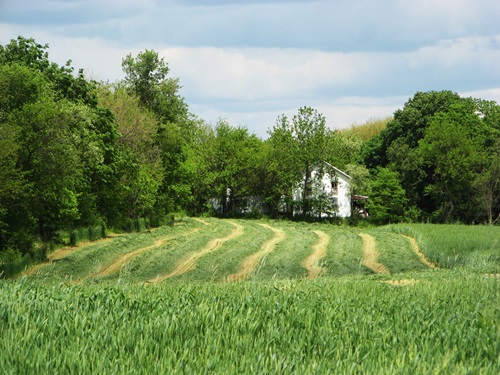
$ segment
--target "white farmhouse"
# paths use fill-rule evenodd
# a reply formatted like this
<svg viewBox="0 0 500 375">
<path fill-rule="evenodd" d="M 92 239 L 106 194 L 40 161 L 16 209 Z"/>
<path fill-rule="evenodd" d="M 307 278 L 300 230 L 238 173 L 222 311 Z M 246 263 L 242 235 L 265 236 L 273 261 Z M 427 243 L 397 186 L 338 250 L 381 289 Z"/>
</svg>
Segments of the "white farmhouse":
<svg viewBox="0 0 500 375">
<path fill-rule="evenodd" d="M 322 162 L 313 168 L 308 179 L 306 198 L 310 204 L 310 208 L 309 215 L 319 217 L 351 217 L 351 193 L 350 189 L 351 177 L 341 170 L 326 162 Z M 303 202 L 304 194 L 304 181 L 294 190 L 293 197 L 295 202 Z M 303 214 L 302 208 L 299 203 L 294 211 L 294 215 Z"/>
</svg>

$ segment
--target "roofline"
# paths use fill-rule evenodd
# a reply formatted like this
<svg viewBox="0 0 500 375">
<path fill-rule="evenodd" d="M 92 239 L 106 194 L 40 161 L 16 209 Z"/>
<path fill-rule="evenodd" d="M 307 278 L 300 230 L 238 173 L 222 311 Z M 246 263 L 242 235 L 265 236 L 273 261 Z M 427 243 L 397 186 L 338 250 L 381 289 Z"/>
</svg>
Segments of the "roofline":
<svg viewBox="0 0 500 375">
<path fill-rule="evenodd" d="M 350 179 L 352 179 L 353 178 L 346 173 L 337 168 L 329 163 L 325 161 L 321 163 L 325 164 L 336 171 L 337 172 L 338 172 L 346 177 Z"/>
</svg>

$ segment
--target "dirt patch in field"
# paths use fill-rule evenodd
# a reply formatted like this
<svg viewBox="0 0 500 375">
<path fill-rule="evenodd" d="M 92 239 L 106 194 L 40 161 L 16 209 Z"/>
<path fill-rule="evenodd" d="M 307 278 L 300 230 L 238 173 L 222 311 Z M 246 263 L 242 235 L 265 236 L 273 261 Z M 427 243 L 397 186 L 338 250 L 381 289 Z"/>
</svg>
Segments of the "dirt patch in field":
<svg viewBox="0 0 500 375">
<path fill-rule="evenodd" d="M 377 273 L 388 274 L 390 273 L 388 269 L 382 264 L 377 262 L 379 254 L 376 250 L 376 241 L 374 237 L 370 235 L 363 233 L 359 234 L 363 241 L 363 257 L 362 264 Z"/>
<path fill-rule="evenodd" d="M 404 279 L 400 280 L 386 280 L 381 282 L 383 282 L 391 285 L 398 286 L 407 286 L 416 284 L 417 281 L 413 279 Z"/>
<path fill-rule="evenodd" d="M 223 238 L 218 238 L 210 240 L 206 246 L 199 251 L 188 256 L 180 262 L 177 266 L 173 271 L 166 275 L 158 276 L 155 278 L 149 280 L 146 282 L 153 283 L 158 283 L 168 278 L 181 275 L 192 270 L 196 268 L 196 261 L 205 255 L 218 249 L 226 242 L 236 238 L 244 233 L 244 230 L 242 226 L 233 222 L 227 221 L 236 228 L 231 232 L 231 234 Z"/>
<path fill-rule="evenodd" d="M 282 230 L 278 229 L 266 224 L 258 224 L 264 227 L 273 231 L 275 235 L 274 237 L 264 243 L 261 247 L 259 251 L 249 256 L 244 260 L 240 269 L 237 273 L 232 274 L 227 277 L 226 281 L 233 282 L 238 280 L 242 280 L 250 276 L 254 272 L 258 265 L 260 261 L 264 256 L 273 251 L 276 245 L 285 238 L 285 234 Z"/>
<path fill-rule="evenodd" d="M 410 242 L 414 251 L 419 257 L 422 263 L 429 267 L 435 269 L 439 267 L 435 264 L 435 263 L 428 260 L 423 252 L 421 251 L 415 238 L 405 235 L 401 235 L 404 237 Z"/>
<path fill-rule="evenodd" d="M 325 272 L 324 268 L 319 265 L 319 261 L 326 255 L 328 246 L 330 241 L 330 237 L 322 231 L 313 231 L 318 236 L 319 240 L 313 247 L 313 251 L 311 255 L 303 262 L 304 267 L 308 270 L 308 279 L 314 279 L 316 278 Z"/>
</svg>

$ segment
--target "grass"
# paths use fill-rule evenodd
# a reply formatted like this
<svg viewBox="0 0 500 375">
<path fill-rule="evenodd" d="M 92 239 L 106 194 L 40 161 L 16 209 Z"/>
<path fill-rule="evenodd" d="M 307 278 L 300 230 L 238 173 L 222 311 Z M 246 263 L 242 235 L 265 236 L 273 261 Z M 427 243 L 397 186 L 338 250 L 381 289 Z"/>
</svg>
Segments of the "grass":
<svg viewBox="0 0 500 375">
<path fill-rule="evenodd" d="M 331 238 L 327 254 L 322 263 L 326 270 L 326 275 L 333 276 L 342 276 L 360 274 L 367 274 L 371 272 L 362 266 L 361 263 L 363 255 L 363 246 L 361 238 L 357 235 L 356 231 L 336 228 L 327 228 L 325 231 Z"/>
<path fill-rule="evenodd" d="M 179 262 L 187 255 L 194 253 L 204 246 L 213 238 L 223 237 L 230 233 L 232 227 L 228 224 L 222 222 L 217 225 L 207 226 L 198 223 L 196 228 L 200 231 L 191 234 L 189 225 L 176 235 L 174 239 L 164 246 L 151 250 L 132 260 L 128 268 L 128 273 L 125 277 L 137 281 L 143 281 L 151 279 L 159 275 L 165 275 L 172 271 Z"/>
<path fill-rule="evenodd" d="M 250 278 L 264 280 L 307 277 L 307 271 L 302 262 L 312 253 L 313 247 L 318 241 L 317 231 L 324 233 L 329 239 L 326 255 L 318 262 L 323 268 L 323 276 L 341 277 L 348 275 L 366 275 L 374 272 L 362 265 L 363 253 L 363 243 L 358 234 L 365 233 L 374 238 L 379 256 L 377 261 L 386 267 L 392 275 L 408 272 L 426 270 L 427 266 L 422 263 L 404 234 L 415 238 L 423 253 L 441 268 L 463 267 L 479 273 L 500 273 L 500 228 L 479 226 L 408 224 L 366 229 L 340 227 L 328 224 L 255 220 L 234 220 L 206 219 L 204 223 L 186 217 L 174 227 L 163 227 L 148 232 L 127 234 L 85 245 L 72 251 L 65 257 L 39 269 L 31 278 L 54 285 L 58 283 L 100 279 L 141 282 L 150 280 L 158 276 L 167 275 L 188 257 L 206 249 L 215 238 L 223 239 L 236 231 L 235 225 L 241 226 L 241 233 L 197 258 L 190 271 L 172 278 L 190 282 L 225 282 L 228 276 L 239 271 L 245 259 L 261 250 L 277 235 L 272 229 L 282 231 L 283 236 L 259 261 L 255 270 L 250 273 Z M 119 267 L 119 271 L 103 277 L 98 273 L 127 254 L 134 255 Z"/>
<path fill-rule="evenodd" d="M 120 286 L 106 282 L 65 287 L 50 287 L 26 280 L 0 283 L 0 366 L 6 374 L 63 372 L 68 373 L 239 373 L 243 374 L 274 373 L 326 374 L 331 373 L 427 373 L 456 374 L 477 373 L 492 374 L 500 372 L 498 335 L 500 316 L 498 308 L 498 283 L 495 279 L 444 271 L 440 276 L 410 287 L 395 287 L 373 281 L 370 276 L 361 276 L 307 280 L 282 280 L 225 284 L 188 284 L 175 282 L 146 287 L 127 283 Z"/>
<path fill-rule="evenodd" d="M 500 374 L 500 311 L 498 307 L 499 273 L 499 228 L 408 224 L 366 229 L 349 228 L 317 223 L 205 219 L 205 223 L 187 218 L 172 227 L 163 227 L 149 232 L 128 234 L 77 247 L 62 259 L 40 268 L 32 275 L 0 282 L 0 368 L 4 374 L 35 373 L 108 373 L 119 374 L 180 373 L 381 374 L 433 373 L 446 374 Z M 319 261 L 325 272 L 316 279 L 307 281 L 307 271 L 302 264 L 318 241 L 318 230 L 329 238 L 326 256 Z M 278 235 L 272 228 L 283 234 L 246 281 L 227 283 L 227 277 L 239 270 L 245 259 L 258 252 Z M 217 238 L 229 239 L 196 260 L 195 269 L 157 284 L 144 284 L 148 279 L 171 272 L 182 260 L 207 248 Z M 392 274 L 377 274 L 362 265 L 363 245 L 360 232 L 375 238 L 379 262 L 389 269 Z M 433 271 L 422 263 L 403 234 L 414 237 L 427 257 L 441 268 Z M 101 278 L 98 272 L 127 254 L 135 254 L 114 273 Z M 383 281 L 410 280 L 410 284 L 391 285 Z"/>
<path fill-rule="evenodd" d="M 417 254 L 413 250 L 411 245 L 408 240 L 401 235 L 389 232 L 383 229 L 373 229 L 366 232 L 375 237 L 377 242 L 377 249 L 380 254 L 379 258 L 379 262 L 385 265 L 391 273 L 398 273 L 416 270 L 424 270 L 428 268 L 420 260 Z"/>
<path fill-rule="evenodd" d="M 263 243 L 272 237 L 272 232 L 264 232 L 258 221 L 246 220 L 238 220 L 237 222 L 244 226 L 244 233 L 240 236 L 232 240 L 227 242 L 219 249 L 201 258 L 198 263 L 197 268 L 184 277 L 190 281 L 209 280 L 216 282 L 224 282 L 228 275 L 234 274 L 239 270 L 244 259 L 259 250 Z"/>
<path fill-rule="evenodd" d="M 311 252 L 311 248 L 318 239 L 313 230 L 316 226 L 309 224 L 301 223 L 275 222 L 269 224 L 274 228 L 282 230 L 285 234 L 283 240 L 277 243 L 273 251 L 263 258 L 255 276 L 257 278 L 269 279 L 294 278 L 301 278 L 307 276 L 307 270 L 301 264 Z"/>
<path fill-rule="evenodd" d="M 439 225 L 419 224 L 401 224 L 387 227 L 384 229 L 395 232 L 407 234 L 416 238 L 419 245 L 422 250 L 426 255 L 428 259 L 436 263 L 442 268 L 448 268 L 463 267 L 477 272 L 486 273 L 500 273 L 500 227 L 496 226 Z"/>
</svg>

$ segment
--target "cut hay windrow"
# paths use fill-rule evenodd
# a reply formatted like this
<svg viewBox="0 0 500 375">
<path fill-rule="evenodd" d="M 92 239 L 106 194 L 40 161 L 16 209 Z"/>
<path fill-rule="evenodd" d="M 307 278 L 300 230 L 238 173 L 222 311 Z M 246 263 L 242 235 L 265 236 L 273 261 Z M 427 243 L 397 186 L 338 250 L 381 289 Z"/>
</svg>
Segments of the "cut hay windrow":
<svg viewBox="0 0 500 375">
<path fill-rule="evenodd" d="M 412 246 L 412 247 L 415 252 L 419 257 L 422 263 L 429 267 L 434 269 L 439 267 L 433 262 L 430 262 L 422 251 L 421 251 L 415 238 L 411 237 L 407 235 L 401 235 L 409 241 Z"/>
<path fill-rule="evenodd" d="M 173 271 L 165 275 L 160 275 L 147 281 L 149 283 L 158 283 L 163 281 L 163 280 L 177 276 L 179 276 L 192 270 L 196 267 L 196 263 L 198 259 L 209 253 L 214 251 L 221 247 L 225 242 L 232 240 L 244 233 L 244 228 L 239 224 L 232 221 L 226 221 L 230 224 L 236 228 L 231 232 L 231 234 L 225 237 L 221 238 L 217 238 L 210 240 L 206 246 L 202 249 L 194 253 L 189 255 L 180 261 Z"/>
<path fill-rule="evenodd" d="M 259 251 L 247 257 L 243 262 L 241 266 L 239 271 L 235 273 L 228 276 L 227 279 L 228 282 L 232 282 L 245 279 L 252 275 L 255 271 L 258 266 L 261 259 L 274 250 L 275 246 L 286 237 L 284 231 L 273 227 L 267 224 L 258 224 L 263 227 L 268 229 L 274 232 L 275 236 L 269 240 L 264 243 Z"/>
<path fill-rule="evenodd" d="M 363 248 L 364 254 L 362 264 L 376 273 L 386 274 L 390 273 L 387 267 L 380 263 L 378 261 L 379 254 L 376 249 L 376 241 L 374 237 L 370 235 L 363 233 L 358 234 L 363 240 Z"/>
<path fill-rule="evenodd" d="M 320 260 L 326 255 L 328 246 L 330 241 L 330 237 L 322 231 L 314 231 L 318 237 L 318 241 L 313 247 L 313 251 L 311 255 L 304 261 L 303 265 L 308 271 L 308 279 L 314 279 L 324 273 L 325 269 L 319 265 Z"/>
</svg>

